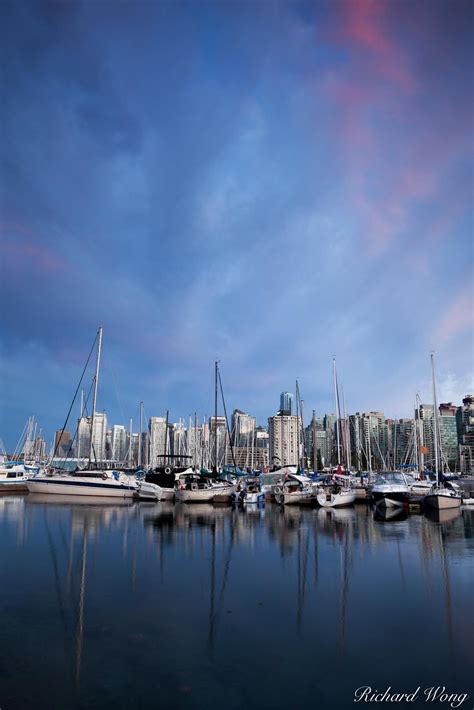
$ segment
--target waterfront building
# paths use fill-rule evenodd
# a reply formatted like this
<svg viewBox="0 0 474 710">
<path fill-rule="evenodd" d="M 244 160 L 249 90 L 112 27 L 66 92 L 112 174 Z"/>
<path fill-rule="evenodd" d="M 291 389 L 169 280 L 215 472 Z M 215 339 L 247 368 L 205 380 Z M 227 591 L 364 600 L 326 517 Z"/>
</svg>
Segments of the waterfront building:
<svg viewBox="0 0 474 710">
<path fill-rule="evenodd" d="M 298 429 L 300 422 L 299 417 L 279 413 L 275 416 L 268 418 L 269 446 L 269 457 L 271 465 L 298 465 L 301 455 L 301 451 L 298 445 L 300 439 Z"/>
<path fill-rule="evenodd" d="M 403 418 L 394 421 L 394 434 L 391 443 L 394 451 L 393 460 L 393 468 L 397 468 L 404 466 L 414 465 L 416 457 L 415 448 L 415 420 L 407 418 Z"/>
<path fill-rule="evenodd" d="M 111 459 L 116 462 L 125 462 L 128 454 L 129 444 L 129 434 L 124 425 L 114 425 L 111 432 Z"/>
<path fill-rule="evenodd" d="M 57 458 L 66 457 L 72 457 L 72 437 L 70 432 L 65 430 L 59 430 L 55 432 L 54 445 L 54 449 Z"/>
<path fill-rule="evenodd" d="M 457 413 L 458 407 L 451 403 L 443 403 L 439 405 L 439 428 L 441 449 L 444 465 L 452 472 L 458 470 L 459 458 L 459 443 L 458 438 Z"/>
<path fill-rule="evenodd" d="M 224 416 L 209 417 L 209 461 L 212 467 L 216 466 L 218 468 L 222 467 L 228 458 L 227 454 L 227 450 L 229 446 L 229 442 L 226 419 Z M 215 459 L 216 453 L 216 438 L 217 440 L 217 463 Z"/>
<path fill-rule="evenodd" d="M 293 393 L 283 392 L 280 395 L 280 413 L 283 415 L 290 416 L 292 415 L 292 411 Z"/>
<path fill-rule="evenodd" d="M 92 434 L 92 459 L 99 463 L 106 459 L 106 443 L 107 421 L 107 417 L 105 412 L 96 412 L 94 415 Z"/>
<path fill-rule="evenodd" d="M 78 422 L 77 432 L 76 451 L 75 451 L 77 459 L 87 458 L 89 457 L 90 441 L 90 431 L 91 421 L 89 416 L 82 416 Z"/>
<path fill-rule="evenodd" d="M 169 452 L 167 424 L 166 418 L 164 417 L 152 416 L 149 420 L 149 466 L 152 468 L 165 465 L 165 453 Z"/>
<path fill-rule="evenodd" d="M 234 409 L 232 416 L 232 425 L 231 429 L 232 441 L 234 446 L 246 446 L 251 440 L 256 428 L 256 418 L 238 409 Z"/>
<path fill-rule="evenodd" d="M 467 394 L 463 399 L 463 403 L 458 415 L 459 421 L 460 445 L 460 465 L 462 473 L 467 473 L 474 474 L 474 394 Z"/>
</svg>

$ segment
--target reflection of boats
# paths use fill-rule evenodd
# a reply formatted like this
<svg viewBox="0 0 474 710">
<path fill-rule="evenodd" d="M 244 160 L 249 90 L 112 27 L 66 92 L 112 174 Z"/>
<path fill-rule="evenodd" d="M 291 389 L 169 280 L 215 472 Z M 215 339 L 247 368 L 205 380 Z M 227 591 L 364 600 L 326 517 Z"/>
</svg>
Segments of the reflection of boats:
<svg viewBox="0 0 474 710">
<path fill-rule="evenodd" d="M 405 521 L 408 517 L 408 512 L 406 508 L 398 506 L 394 507 L 384 507 L 380 506 L 376 506 L 374 516 L 374 520 L 383 521 Z"/>
<path fill-rule="evenodd" d="M 51 503 L 56 505 L 76 507 L 107 507 L 107 509 L 114 507 L 130 507 L 134 505 L 133 499 L 127 498 L 112 498 L 108 496 L 99 497 L 99 496 L 90 497 L 84 496 L 45 494 L 44 493 L 31 493 L 25 499 L 28 505 Z"/>
<path fill-rule="evenodd" d="M 457 507 L 456 508 L 444 509 L 426 509 L 426 517 L 434 522 L 443 523 L 449 522 L 458 518 L 462 516 L 461 508 Z"/>
<path fill-rule="evenodd" d="M 404 473 L 399 471 L 381 473 L 377 478 L 372 488 L 372 496 L 377 506 L 383 508 L 395 508 L 402 507 L 408 503 L 410 499 L 410 490 L 408 482 Z"/>
<path fill-rule="evenodd" d="M 319 508 L 317 512 L 318 516 L 318 519 L 323 520 L 325 519 L 348 524 L 354 520 L 356 516 L 356 512 L 353 507 L 341 508 L 331 508 Z"/>
</svg>

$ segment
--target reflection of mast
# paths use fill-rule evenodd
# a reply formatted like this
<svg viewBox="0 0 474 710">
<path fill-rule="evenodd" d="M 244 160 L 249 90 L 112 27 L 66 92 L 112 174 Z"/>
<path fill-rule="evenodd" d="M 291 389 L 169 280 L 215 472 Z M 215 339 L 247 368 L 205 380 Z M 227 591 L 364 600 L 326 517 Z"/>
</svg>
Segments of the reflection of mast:
<svg viewBox="0 0 474 710">
<path fill-rule="evenodd" d="M 454 660 L 454 644 L 453 621 L 451 595 L 451 591 L 450 584 L 448 563 L 444 541 L 441 528 L 441 525 L 438 526 L 439 532 L 439 540 L 441 548 L 441 554 L 443 578 L 445 594 L 446 607 L 447 627 L 450 650 L 450 657 Z"/>
<path fill-rule="evenodd" d="M 86 566 L 87 550 L 87 545 L 86 524 L 84 520 L 83 536 L 82 557 L 79 604 L 76 638 L 76 652 L 75 675 L 75 680 L 76 686 L 78 686 L 80 674 L 83 642 L 84 609 L 85 581 Z"/>
<path fill-rule="evenodd" d="M 341 567 L 341 642 L 344 646 L 346 625 L 346 616 L 349 585 L 349 571 L 351 556 L 351 541 L 350 536 L 352 532 L 352 520 L 345 532 L 344 549 L 340 551 Z"/>
<path fill-rule="evenodd" d="M 215 602 L 215 559 L 216 521 L 213 522 L 212 531 L 211 573 L 211 590 L 209 620 L 209 642 L 212 652 L 220 616 L 222 610 L 230 565 L 235 536 L 234 517 L 232 516 L 230 520 L 231 529 L 230 532 L 230 539 L 228 548 L 224 563 L 224 568 L 221 586 L 216 609 Z"/>
<path fill-rule="evenodd" d="M 297 627 L 299 634 L 301 631 L 302 613 L 303 613 L 305 593 L 306 589 L 307 566 L 309 545 L 309 533 L 306 534 L 306 543 L 304 553 L 302 553 L 301 536 L 301 528 L 299 525 L 298 530 L 298 593 L 297 598 L 298 602 L 297 607 Z"/>
</svg>

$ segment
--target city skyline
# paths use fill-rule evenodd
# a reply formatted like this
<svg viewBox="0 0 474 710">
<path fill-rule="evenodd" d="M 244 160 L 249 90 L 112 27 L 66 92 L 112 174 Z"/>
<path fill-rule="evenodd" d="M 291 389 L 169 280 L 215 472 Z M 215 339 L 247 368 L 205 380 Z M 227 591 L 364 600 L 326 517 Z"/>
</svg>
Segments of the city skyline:
<svg viewBox="0 0 474 710">
<path fill-rule="evenodd" d="M 149 417 L 169 410 L 173 418 L 213 414 L 213 362 L 220 359 L 227 407 L 242 406 L 262 423 L 278 410 L 278 396 L 298 380 L 306 412 L 333 412 L 332 360 L 335 356 L 348 412 L 379 410 L 396 419 L 412 415 L 417 391 L 424 402 L 432 402 L 429 352 L 436 352 L 438 401 L 459 403 L 474 390 L 473 363 L 472 58 L 473 4 L 464 0 L 402 3 L 349 0 L 321 2 L 231 3 L 118 3 L 5 2 L 1 4 L 3 126 L 0 260 L 3 292 L 0 435 L 8 449 L 14 446 L 31 413 L 51 435 L 63 422 L 98 325 L 104 325 L 104 354 L 97 409 L 125 426 L 143 400 Z"/>
</svg>

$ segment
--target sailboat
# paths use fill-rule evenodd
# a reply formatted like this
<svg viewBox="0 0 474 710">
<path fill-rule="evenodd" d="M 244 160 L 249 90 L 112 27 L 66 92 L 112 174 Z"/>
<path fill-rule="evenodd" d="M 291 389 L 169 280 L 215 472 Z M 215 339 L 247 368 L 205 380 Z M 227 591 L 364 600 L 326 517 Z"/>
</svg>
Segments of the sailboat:
<svg viewBox="0 0 474 710">
<path fill-rule="evenodd" d="M 340 413 L 339 398 L 337 382 L 336 363 L 334 357 L 333 362 L 333 376 L 335 397 L 336 409 L 336 426 L 337 448 L 337 459 L 338 467 L 335 482 L 327 486 L 322 486 L 317 494 L 317 502 L 322 507 L 341 507 L 351 505 L 355 502 L 356 492 L 350 486 L 341 476 L 342 470 L 341 464 L 340 443 Z M 349 471 L 350 462 L 347 460 L 347 467 Z"/>
<path fill-rule="evenodd" d="M 146 483 L 129 477 L 120 472 L 92 467 L 94 422 L 96 413 L 96 405 L 103 329 L 100 327 L 97 334 L 97 352 L 94 382 L 93 405 L 91 419 L 91 430 L 89 456 L 89 466 L 86 470 L 77 471 L 71 474 L 66 473 L 48 472 L 29 479 L 26 483 L 29 492 L 33 493 L 103 497 L 125 498 L 142 497 L 146 494 L 159 500 L 160 496 L 160 487 L 150 483 Z"/>
<path fill-rule="evenodd" d="M 177 477 L 175 483 L 175 500 L 188 503 L 197 502 L 207 502 L 212 501 L 218 496 L 222 496 L 226 502 L 231 502 L 231 497 L 235 493 L 236 487 L 233 483 L 219 476 L 218 445 L 217 410 L 218 394 L 218 385 L 219 385 L 223 403 L 226 427 L 226 433 L 229 437 L 234 469 L 236 468 L 232 442 L 230 435 L 221 379 L 218 364 L 218 360 L 215 363 L 215 400 L 214 423 L 214 458 L 213 473 L 212 477 L 203 476 L 193 472 L 192 473 L 184 472 Z"/>
<path fill-rule="evenodd" d="M 433 417 L 435 465 L 436 481 L 430 493 L 424 497 L 424 501 L 427 506 L 436 510 L 443 510 L 457 508 L 461 505 L 462 499 L 461 495 L 448 484 L 441 484 L 440 479 L 439 465 L 442 458 L 440 455 L 440 442 L 439 429 L 438 410 L 436 392 L 436 385 L 434 363 L 434 356 L 431 352 L 431 362 L 434 410 Z"/>
</svg>

